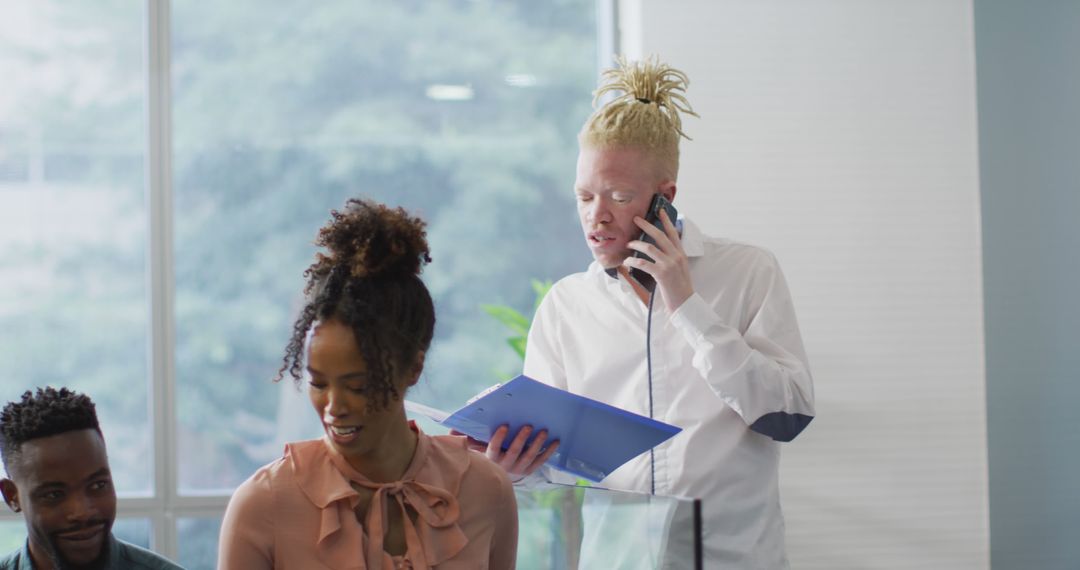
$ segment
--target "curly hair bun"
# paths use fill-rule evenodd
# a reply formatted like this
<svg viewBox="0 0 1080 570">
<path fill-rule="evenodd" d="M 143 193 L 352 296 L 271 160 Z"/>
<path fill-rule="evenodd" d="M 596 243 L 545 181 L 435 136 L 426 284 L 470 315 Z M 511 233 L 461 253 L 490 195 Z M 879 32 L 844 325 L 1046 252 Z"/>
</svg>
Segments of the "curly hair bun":
<svg viewBox="0 0 1080 570">
<path fill-rule="evenodd" d="M 402 207 L 394 208 L 369 200 L 351 199 L 346 204 L 345 211 L 331 210 L 331 221 L 319 231 L 315 244 L 329 250 L 329 255 L 318 254 L 316 263 L 311 269 L 314 274 L 327 274 L 336 266 L 344 265 L 353 278 L 397 278 L 420 275 L 422 265 L 431 261 L 430 252 L 426 238 L 426 224 L 422 219 L 409 215 Z"/>
<path fill-rule="evenodd" d="M 408 388 L 407 377 L 422 366 L 423 354 L 432 342 L 435 320 L 434 305 L 429 291 L 419 275 L 424 264 L 431 261 L 424 221 L 400 208 L 391 208 L 371 200 L 350 199 L 341 211 L 330 211 L 331 219 L 318 233 L 314 244 L 325 249 L 306 270 L 305 305 L 295 323 L 276 381 L 290 375 L 298 384 L 303 376 L 307 336 L 316 322 L 335 320 L 352 329 L 358 349 L 367 367 L 369 402 L 376 409 L 385 408 Z"/>
</svg>

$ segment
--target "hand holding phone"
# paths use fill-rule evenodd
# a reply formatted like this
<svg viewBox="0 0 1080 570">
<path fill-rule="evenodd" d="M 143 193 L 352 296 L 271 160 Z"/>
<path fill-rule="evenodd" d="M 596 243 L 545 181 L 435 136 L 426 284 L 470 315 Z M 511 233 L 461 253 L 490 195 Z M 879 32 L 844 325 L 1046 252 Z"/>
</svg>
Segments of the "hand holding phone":
<svg viewBox="0 0 1080 570">
<path fill-rule="evenodd" d="M 661 210 L 666 211 L 670 222 L 675 223 L 678 213 L 675 207 L 660 193 L 654 194 L 644 218 L 646 222 L 651 224 L 661 231 L 665 231 L 660 215 Z M 655 280 L 648 272 L 632 267 L 629 271 L 630 276 L 649 292 L 653 292 L 655 288 Z M 656 240 L 643 231 L 637 239 L 656 246 Z M 640 251 L 634 250 L 631 256 L 644 259 L 650 262 L 656 261 Z"/>
</svg>

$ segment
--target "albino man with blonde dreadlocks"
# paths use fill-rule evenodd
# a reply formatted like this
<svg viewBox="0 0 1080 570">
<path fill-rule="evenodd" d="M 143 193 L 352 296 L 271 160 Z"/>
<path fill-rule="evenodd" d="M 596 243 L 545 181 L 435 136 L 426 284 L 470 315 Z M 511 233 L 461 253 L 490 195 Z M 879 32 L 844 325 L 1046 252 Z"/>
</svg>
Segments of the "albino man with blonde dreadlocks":
<svg viewBox="0 0 1080 570">
<path fill-rule="evenodd" d="M 590 115 L 580 134 L 575 192 L 583 234 L 595 260 L 586 271 L 558 281 L 538 308 L 528 339 L 524 373 L 540 381 L 681 427 L 680 434 L 611 473 L 600 485 L 611 488 L 702 499 L 705 568 L 787 568 L 783 524 L 778 491 L 779 442 L 791 441 L 815 416 L 812 380 L 787 285 L 774 256 L 759 247 L 706 236 L 689 219 L 674 220 L 662 213 L 663 232 L 643 220 L 654 193 L 674 202 L 676 196 L 680 137 L 684 137 L 680 113 L 696 116 L 683 94 L 688 83 L 686 75 L 655 60 L 620 64 L 606 73 L 596 98 L 611 92 L 622 93 Z M 508 433 L 499 429 L 486 454 L 518 480 L 535 472 L 553 448 L 541 437 L 525 448 L 529 430 L 522 428 L 505 453 L 499 451 Z M 616 559 L 628 546 L 607 544 L 605 568 L 652 567 L 652 561 L 636 559 L 631 567 Z M 655 307 L 649 291 L 630 275 L 637 268 L 655 279 Z M 644 230 L 655 242 L 654 246 L 638 239 Z M 652 261 L 630 255 L 637 250 Z"/>
</svg>

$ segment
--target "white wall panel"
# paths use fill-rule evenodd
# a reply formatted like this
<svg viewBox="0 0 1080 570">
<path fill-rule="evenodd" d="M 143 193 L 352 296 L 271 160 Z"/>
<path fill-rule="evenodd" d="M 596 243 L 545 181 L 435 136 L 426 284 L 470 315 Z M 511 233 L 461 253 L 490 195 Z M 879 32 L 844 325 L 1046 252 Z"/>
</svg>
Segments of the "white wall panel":
<svg viewBox="0 0 1080 570">
<path fill-rule="evenodd" d="M 782 480 L 790 559 L 794 568 L 988 568 L 985 388 L 973 30 L 970 1 L 912 1 L 644 0 L 621 3 L 622 44 L 629 55 L 655 54 L 690 74 L 689 99 L 703 118 L 683 122 L 693 141 L 685 143 L 677 206 L 711 233 L 762 245 L 777 253 L 790 281 L 815 377 L 819 416 L 797 441 L 785 447 Z"/>
</svg>

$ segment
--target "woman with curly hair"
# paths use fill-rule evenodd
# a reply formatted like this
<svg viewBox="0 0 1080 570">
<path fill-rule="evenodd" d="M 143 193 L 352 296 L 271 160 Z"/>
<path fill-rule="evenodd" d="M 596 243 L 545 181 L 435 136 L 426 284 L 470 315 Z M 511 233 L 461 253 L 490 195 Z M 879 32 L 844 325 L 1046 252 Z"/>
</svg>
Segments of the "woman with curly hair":
<svg viewBox="0 0 1080 570">
<path fill-rule="evenodd" d="M 467 449 L 464 437 L 427 435 L 405 417 L 403 393 L 418 380 L 433 333 L 435 319 L 432 299 L 418 273 L 430 258 L 423 221 L 400 208 L 393 209 L 370 201 L 349 200 L 344 211 L 333 211 L 329 223 L 320 230 L 315 244 L 326 249 L 305 272 L 307 302 L 295 324 L 277 380 L 289 375 L 298 385 L 307 374 L 309 396 L 325 433 L 321 439 L 287 444 L 283 457 L 260 469 L 237 489 L 229 504 L 221 530 L 219 569 L 395 569 L 514 568 L 517 536 L 516 502 L 507 475 L 483 456 Z"/>
</svg>

